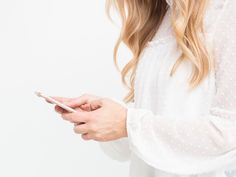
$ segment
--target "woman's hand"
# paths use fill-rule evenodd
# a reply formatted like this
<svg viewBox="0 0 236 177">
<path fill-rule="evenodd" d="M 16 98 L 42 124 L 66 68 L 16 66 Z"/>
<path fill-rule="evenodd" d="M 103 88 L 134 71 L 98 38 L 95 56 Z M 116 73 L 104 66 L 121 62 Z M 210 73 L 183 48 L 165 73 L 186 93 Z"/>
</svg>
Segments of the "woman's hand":
<svg viewBox="0 0 236 177">
<path fill-rule="evenodd" d="M 89 103 L 94 100 L 99 99 L 100 97 L 92 95 L 85 94 L 79 97 L 74 98 L 58 97 L 52 96 L 50 97 L 72 108 L 78 111 L 91 111 L 92 109 L 96 109 L 96 107 L 91 107 L 91 105 Z M 61 107 L 56 105 L 55 107 L 55 111 L 59 113 L 66 113 L 67 111 L 62 108 Z M 50 100 L 45 100 L 49 103 L 51 103 Z"/>
<path fill-rule="evenodd" d="M 76 134 L 81 134 L 83 139 L 85 140 L 108 141 L 115 140 L 123 137 L 127 137 L 126 122 L 127 109 L 122 105 L 112 100 L 107 98 L 103 98 L 87 94 L 77 98 L 72 98 L 52 97 L 62 102 L 68 106 L 75 108 L 79 111 L 75 113 L 69 113 L 57 106 L 55 106 L 55 110 L 66 120 L 75 123 L 74 130 Z"/>
</svg>

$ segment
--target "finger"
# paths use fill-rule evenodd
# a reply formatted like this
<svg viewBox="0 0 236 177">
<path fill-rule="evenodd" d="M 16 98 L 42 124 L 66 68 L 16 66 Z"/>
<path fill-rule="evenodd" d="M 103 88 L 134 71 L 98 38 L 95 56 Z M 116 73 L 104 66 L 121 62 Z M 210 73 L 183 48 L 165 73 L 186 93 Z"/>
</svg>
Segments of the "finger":
<svg viewBox="0 0 236 177">
<path fill-rule="evenodd" d="M 88 103 L 89 99 L 88 97 L 82 96 L 80 97 L 74 98 L 73 100 L 69 100 L 66 102 L 65 103 L 66 105 L 73 108 L 76 107 L 80 107 L 80 106 L 85 104 Z"/>
<path fill-rule="evenodd" d="M 58 113 L 60 114 L 67 113 L 69 112 L 63 108 L 59 107 L 61 106 L 55 105 L 54 110 Z M 78 109 L 77 109 L 78 111 L 80 110 Z"/>
<path fill-rule="evenodd" d="M 83 95 L 79 97 L 66 101 L 65 104 L 70 107 L 80 107 L 80 106 L 90 102 L 92 100 L 97 99 L 100 97 L 84 94 L 86 95 Z"/>
<path fill-rule="evenodd" d="M 89 103 L 85 103 L 87 104 L 81 105 L 81 108 L 85 111 L 91 111 L 91 107 Z"/>
<path fill-rule="evenodd" d="M 81 135 L 82 139 L 87 140 L 85 141 L 92 140 L 92 138 L 90 134 L 88 133 L 83 134 Z"/>
<path fill-rule="evenodd" d="M 63 113 L 62 115 L 63 119 L 67 120 L 73 123 L 77 123 L 86 122 L 90 119 L 91 116 L 89 112 L 84 112 L 86 111 L 82 112 L 83 111 L 74 113 L 70 113 L 66 112 L 68 113 Z"/>
<path fill-rule="evenodd" d="M 60 114 L 65 113 L 65 110 L 57 105 L 55 105 L 54 110 L 58 113 Z"/>
<path fill-rule="evenodd" d="M 80 122 L 78 123 L 74 123 L 74 126 L 79 126 L 77 125 L 86 124 L 84 122 Z"/>
<path fill-rule="evenodd" d="M 82 108 L 78 107 L 74 108 L 76 111 L 84 111 Z"/>
<path fill-rule="evenodd" d="M 88 133 L 89 129 L 87 124 L 81 124 L 74 126 L 74 132 L 78 134 L 83 134 Z"/>
<path fill-rule="evenodd" d="M 98 100 L 94 100 L 90 102 L 90 106 L 92 110 L 95 110 L 101 107 L 102 107 L 103 102 L 102 101 L 101 99 L 96 99 Z"/>
</svg>

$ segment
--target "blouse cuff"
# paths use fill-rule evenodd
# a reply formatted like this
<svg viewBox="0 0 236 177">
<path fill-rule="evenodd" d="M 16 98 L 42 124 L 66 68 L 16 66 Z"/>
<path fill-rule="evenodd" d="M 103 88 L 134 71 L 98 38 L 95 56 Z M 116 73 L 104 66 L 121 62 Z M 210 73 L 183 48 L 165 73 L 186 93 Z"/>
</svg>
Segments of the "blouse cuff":
<svg viewBox="0 0 236 177">
<path fill-rule="evenodd" d="M 135 145 L 138 141 L 139 139 L 139 135 L 141 128 L 141 124 L 142 120 L 141 120 L 143 116 L 146 113 L 142 109 L 130 108 L 127 109 L 126 126 L 127 132 L 129 143 L 129 147 L 132 149 L 134 149 Z"/>
</svg>

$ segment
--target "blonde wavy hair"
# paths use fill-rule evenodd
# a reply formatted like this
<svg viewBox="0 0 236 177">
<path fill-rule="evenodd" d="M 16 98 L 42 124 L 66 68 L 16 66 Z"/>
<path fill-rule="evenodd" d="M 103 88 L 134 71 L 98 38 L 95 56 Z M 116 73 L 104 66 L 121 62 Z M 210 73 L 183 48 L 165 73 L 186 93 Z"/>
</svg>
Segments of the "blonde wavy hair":
<svg viewBox="0 0 236 177">
<path fill-rule="evenodd" d="M 117 55 L 119 47 L 122 42 L 130 49 L 133 55 L 131 59 L 124 67 L 121 71 L 122 81 L 124 85 L 128 87 L 129 92 L 123 100 L 127 103 L 133 101 L 134 101 L 134 87 L 135 73 L 140 55 L 148 41 L 152 40 L 155 34 L 158 30 L 165 15 L 169 7 L 166 0 L 106 0 L 106 7 L 107 13 L 110 19 L 110 11 L 112 6 L 118 11 L 121 18 L 122 26 L 120 35 L 114 48 L 114 60 L 115 64 L 118 69 L 117 59 Z M 202 38 L 200 35 L 204 33 L 204 16 L 206 9 L 208 0 L 173 0 L 173 4 L 171 6 L 171 22 L 173 30 L 174 31 L 178 47 L 181 49 L 182 53 L 170 72 L 170 76 L 173 76 L 177 68 L 183 60 L 190 60 L 192 64 L 192 73 L 189 79 L 189 86 L 190 90 L 197 87 L 209 73 L 212 66 L 211 58 Z"/>
</svg>

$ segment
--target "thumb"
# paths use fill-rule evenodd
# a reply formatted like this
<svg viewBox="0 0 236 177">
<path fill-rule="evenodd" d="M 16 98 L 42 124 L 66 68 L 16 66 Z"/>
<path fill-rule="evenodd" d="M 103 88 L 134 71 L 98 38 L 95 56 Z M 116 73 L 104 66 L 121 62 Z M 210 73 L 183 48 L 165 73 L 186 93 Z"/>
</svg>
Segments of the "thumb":
<svg viewBox="0 0 236 177">
<path fill-rule="evenodd" d="M 63 103 L 66 104 L 68 106 L 73 108 L 80 107 L 80 106 L 85 104 L 88 103 L 88 99 L 81 97 L 77 97 L 79 98 L 75 98 L 68 100 L 67 100 Z"/>
</svg>

